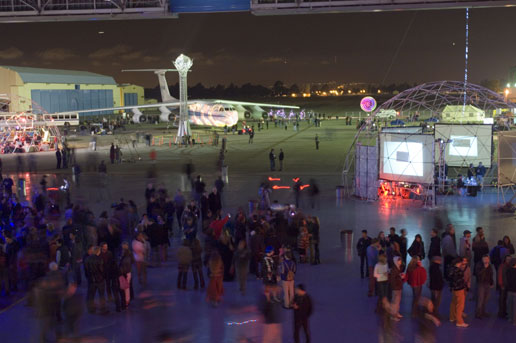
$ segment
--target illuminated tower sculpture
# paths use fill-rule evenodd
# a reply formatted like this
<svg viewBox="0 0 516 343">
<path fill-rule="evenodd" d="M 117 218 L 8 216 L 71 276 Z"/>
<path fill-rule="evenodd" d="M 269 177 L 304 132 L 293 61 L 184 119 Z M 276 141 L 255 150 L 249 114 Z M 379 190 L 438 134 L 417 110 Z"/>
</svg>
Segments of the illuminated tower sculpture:
<svg viewBox="0 0 516 343">
<path fill-rule="evenodd" d="M 187 75 L 189 70 L 193 64 L 193 61 L 187 56 L 182 54 L 178 56 L 174 62 L 174 66 L 175 66 L 179 74 L 179 84 L 180 88 L 179 90 L 180 110 L 178 132 L 176 140 L 176 143 L 185 143 L 188 139 L 191 134 L 190 126 L 189 121 L 187 87 Z"/>
</svg>

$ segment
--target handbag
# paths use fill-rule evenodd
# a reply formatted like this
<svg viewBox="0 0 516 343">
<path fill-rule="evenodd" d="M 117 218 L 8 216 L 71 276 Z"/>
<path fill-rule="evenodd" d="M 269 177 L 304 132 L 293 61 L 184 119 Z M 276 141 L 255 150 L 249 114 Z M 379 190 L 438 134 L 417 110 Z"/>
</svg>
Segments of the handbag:
<svg viewBox="0 0 516 343">
<path fill-rule="evenodd" d="M 126 276 L 121 275 L 119 278 L 120 289 L 123 290 L 129 289 L 130 286 L 129 283 L 125 277 Z"/>
</svg>

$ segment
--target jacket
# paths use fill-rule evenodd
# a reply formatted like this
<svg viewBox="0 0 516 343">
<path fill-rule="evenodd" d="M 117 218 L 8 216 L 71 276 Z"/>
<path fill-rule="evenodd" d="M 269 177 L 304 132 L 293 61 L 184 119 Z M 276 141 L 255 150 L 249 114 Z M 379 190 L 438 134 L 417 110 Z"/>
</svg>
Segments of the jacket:
<svg viewBox="0 0 516 343">
<path fill-rule="evenodd" d="M 367 247 L 367 258 L 368 266 L 372 268 L 375 266 L 378 260 L 378 256 L 379 254 L 378 249 L 374 246 L 371 245 Z"/>
<path fill-rule="evenodd" d="M 183 246 L 185 245 L 178 247 L 177 254 L 178 264 L 184 266 L 189 266 L 192 262 L 192 251 L 189 246 Z"/>
<path fill-rule="evenodd" d="M 425 253 L 424 244 L 423 242 L 414 241 L 410 247 L 408 251 L 408 252 L 411 257 L 418 256 L 419 256 L 422 261 L 425 257 Z"/>
<path fill-rule="evenodd" d="M 423 267 L 419 266 L 417 266 L 417 267 L 409 272 L 407 272 L 408 280 L 408 284 L 412 287 L 419 287 L 425 284 L 425 283 L 427 279 L 427 275 L 426 271 Z"/>
<path fill-rule="evenodd" d="M 465 237 L 463 237 L 460 239 L 459 250 L 459 256 L 468 259 L 468 261 L 471 261 L 472 259 L 472 247 L 471 242 L 467 241 L 466 241 Z"/>
<path fill-rule="evenodd" d="M 356 247 L 358 255 L 359 256 L 366 256 L 367 252 L 367 248 L 371 243 L 371 238 L 369 237 L 365 238 L 361 237 L 358 241 Z"/>
<path fill-rule="evenodd" d="M 462 269 L 455 266 L 452 266 L 452 267 L 449 272 L 450 285 L 450 289 L 453 291 L 457 291 L 462 290 L 466 288 L 466 284 L 464 278 L 464 273 Z"/>
<path fill-rule="evenodd" d="M 389 279 L 389 283 L 391 287 L 392 290 L 402 290 L 403 288 L 403 283 L 406 279 L 406 277 L 402 277 L 402 271 L 396 266 L 395 266 L 390 270 Z"/>
<path fill-rule="evenodd" d="M 481 260 L 484 255 L 489 254 L 489 250 L 488 245 L 485 239 L 477 235 L 474 239 L 473 241 L 472 248 L 474 255 L 474 264 L 476 265 L 477 263 L 481 261 Z"/>
<path fill-rule="evenodd" d="M 432 290 L 439 291 L 443 289 L 444 285 L 443 275 L 439 264 L 437 263 L 431 263 L 429 271 L 430 277 L 429 285 L 429 289 Z"/>
<path fill-rule="evenodd" d="M 507 285 L 507 291 L 512 293 L 516 293 L 516 268 L 510 267 L 512 268 L 508 268 L 507 273 L 506 271 Z"/>
<path fill-rule="evenodd" d="M 430 260 L 435 256 L 441 256 L 440 246 L 441 244 L 441 239 L 437 236 L 431 238 L 431 241 L 428 253 L 428 259 L 430 259 Z"/>
<path fill-rule="evenodd" d="M 487 268 L 485 268 L 483 263 L 480 263 L 476 265 L 475 270 L 475 274 L 477 278 L 477 284 L 486 285 L 492 286 L 494 284 L 493 273 L 493 269 L 490 263 Z"/>
<path fill-rule="evenodd" d="M 294 303 L 297 307 L 297 310 L 295 307 L 294 312 L 294 321 L 297 322 L 303 321 L 308 319 L 313 312 L 313 306 L 311 298 L 308 294 L 306 294 L 301 296 L 297 294 L 294 298 Z"/>
<path fill-rule="evenodd" d="M 453 257 L 457 257 L 456 246 L 452 236 L 448 234 L 444 236 L 441 242 L 442 254 L 444 257 L 449 256 Z"/>
<path fill-rule="evenodd" d="M 100 283 L 105 281 L 104 267 L 103 262 L 100 256 L 94 255 L 89 255 L 86 259 L 84 263 L 85 274 L 88 282 Z"/>
</svg>

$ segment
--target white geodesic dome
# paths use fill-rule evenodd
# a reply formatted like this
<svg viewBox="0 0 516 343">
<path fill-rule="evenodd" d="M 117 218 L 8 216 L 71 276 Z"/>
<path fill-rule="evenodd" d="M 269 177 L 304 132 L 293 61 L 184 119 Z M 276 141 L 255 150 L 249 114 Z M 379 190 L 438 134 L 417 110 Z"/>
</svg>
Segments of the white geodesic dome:
<svg viewBox="0 0 516 343">
<path fill-rule="evenodd" d="M 516 104 L 506 100 L 504 96 L 486 88 L 475 84 L 469 83 L 466 84 L 462 81 L 437 81 L 422 84 L 406 90 L 402 92 L 380 105 L 372 114 L 372 118 L 378 113 L 383 110 L 394 110 L 398 112 L 400 116 L 410 116 L 417 113 L 421 115 L 425 114 L 439 118 L 441 113 L 446 106 L 471 105 L 487 113 L 499 109 L 512 109 L 516 108 Z"/>
</svg>

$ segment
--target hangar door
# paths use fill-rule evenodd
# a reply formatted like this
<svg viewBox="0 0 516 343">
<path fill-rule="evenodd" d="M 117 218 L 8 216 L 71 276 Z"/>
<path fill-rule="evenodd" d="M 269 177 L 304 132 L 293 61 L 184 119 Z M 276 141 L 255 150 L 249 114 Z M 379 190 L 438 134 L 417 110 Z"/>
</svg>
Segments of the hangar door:
<svg viewBox="0 0 516 343">
<path fill-rule="evenodd" d="M 100 108 L 113 107 L 113 90 L 32 90 L 31 93 L 32 100 L 46 112 L 49 113 L 86 110 Z M 112 111 L 100 111 L 86 114 L 87 115 L 95 115 L 112 114 Z M 36 105 L 33 112 L 40 113 L 40 109 Z"/>
</svg>

